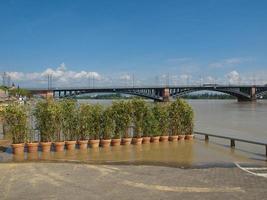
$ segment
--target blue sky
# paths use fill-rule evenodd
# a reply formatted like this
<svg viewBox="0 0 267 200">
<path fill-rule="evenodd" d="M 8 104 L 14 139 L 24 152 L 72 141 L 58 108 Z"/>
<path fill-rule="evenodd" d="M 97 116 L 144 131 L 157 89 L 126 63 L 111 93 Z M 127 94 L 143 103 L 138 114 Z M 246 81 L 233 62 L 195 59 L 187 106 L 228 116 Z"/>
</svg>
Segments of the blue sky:
<svg viewBox="0 0 267 200">
<path fill-rule="evenodd" d="M 134 74 L 136 84 L 147 84 L 164 83 L 168 75 L 172 84 L 196 84 L 201 82 L 236 83 L 267 83 L 267 20 L 267 1 L 263 0 L 163 0 L 129 1 L 125 0 L 87 1 L 49 0 L 45 1 L 31 0 L 33 1 L 7 0 L 0 3 L 0 72 L 8 72 L 13 81 L 23 86 L 32 85 L 33 81 L 37 85 L 45 85 L 46 76 L 49 72 L 54 76 L 54 85 L 59 86 L 72 84 L 87 85 L 93 76 L 99 85 L 118 84 L 130 84 L 133 74 Z"/>
</svg>

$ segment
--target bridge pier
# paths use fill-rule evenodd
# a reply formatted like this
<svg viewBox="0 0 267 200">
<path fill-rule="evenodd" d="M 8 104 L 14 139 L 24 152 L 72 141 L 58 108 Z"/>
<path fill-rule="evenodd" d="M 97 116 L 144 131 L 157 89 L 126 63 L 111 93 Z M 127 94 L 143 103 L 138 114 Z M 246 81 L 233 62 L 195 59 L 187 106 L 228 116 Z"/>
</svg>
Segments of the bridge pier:
<svg viewBox="0 0 267 200">
<path fill-rule="evenodd" d="M 162 91 L 162 96 L 163 102 L 169 102 L 170 100 L 170 89 L 168 88 L 163 88 Z"/>
<path fill-rule="evenodd" d="M 46 90 L 48 91 L 43 91 L 39 93 L 38 94 L 44 98 L 48 98 L 46 99 L 50 98 L 53 98 L 54 96 L 54 91 L 52 90 Z"/>
<path fill-rule="evenodd" d="M 251 102 L 256 101 L 256 87 L 254 86 L 250 88 L 249 92 L 250 98 L 240 97 L 238 97 L 238 102 Z"/>
<path fill-rule="evenodd" d="M 253 86 L 250 91 L 251 102 L 252 101 L 256 101 L 256 88 L 257 87 Z"/>
</svg>

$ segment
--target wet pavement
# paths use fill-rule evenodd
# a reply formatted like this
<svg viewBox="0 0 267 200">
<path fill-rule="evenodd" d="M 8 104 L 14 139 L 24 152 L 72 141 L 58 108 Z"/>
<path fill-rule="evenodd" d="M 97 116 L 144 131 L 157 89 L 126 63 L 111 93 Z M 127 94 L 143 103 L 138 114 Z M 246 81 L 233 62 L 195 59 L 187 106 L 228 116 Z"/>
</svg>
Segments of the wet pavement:
<svg viewBox="0 0 267 200">
<path fill-rule="evenodd" d="M 185 169 L 159 166 L 133 165 L 100 165 L 69 163 L 44 163 L 4 163 L 0 164 L 0 199 L 101 199 L 183 199 L 266 199 L 267 191 L 267 178 L 256 176 L 246 172 L 236 167 L 225 168 L 211 167 L 213 168 L 190 169 Z"/>
</svg>

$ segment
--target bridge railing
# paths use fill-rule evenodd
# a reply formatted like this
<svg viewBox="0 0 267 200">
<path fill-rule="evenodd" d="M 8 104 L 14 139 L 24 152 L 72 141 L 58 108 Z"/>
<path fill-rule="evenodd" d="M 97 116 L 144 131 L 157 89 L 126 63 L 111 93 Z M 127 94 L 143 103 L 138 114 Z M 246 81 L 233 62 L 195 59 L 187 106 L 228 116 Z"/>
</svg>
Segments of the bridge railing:
<svg viewBox="0 0 267 200">
<path fill-rule="evenodd" d="M 228 87 L 232 88 L 243 87 L 267 87 L 266 85 L 247 85 L 241 84 L 243 85 L 227 84 L 203 84 L 183 85 L 171 85 L 173 84 L 167 85 L 163 85 L 165 84 L 159 85 L 145 85 L 139 84 L 141 85 L 119 85 L 99 86 L 93 86 L 95 87 L 90 86 L 72 87 L 52 87 L 48 89 L 49 88 L 23 88 L 25 89 L 34 91 L 35 90 L 74 90 L 93 89 L 130 89 L 135 88 L 133 89 L 144 88 L 196 88 L 201 87 L 205 88 L 214 87 Z"/>
<path fill-rule="evenodd" d="M 258 145 L 265 146 L 265 151 L 266 149 L 265 155 L 267 158 L 267 143 L 263 142 L 249 140 L 233 137 L 217 135 L 213 134 L 199 132 L 195 132 L 193 133 L 197 135 L 201 135 L 205 136 L 205 141 L 209 141 L 209 137 L 213 137 L 218 138 L 230 140 L 230 147 L 234 148 L 235 146 L 235 141 L 246 143 Z"/>
</svg>

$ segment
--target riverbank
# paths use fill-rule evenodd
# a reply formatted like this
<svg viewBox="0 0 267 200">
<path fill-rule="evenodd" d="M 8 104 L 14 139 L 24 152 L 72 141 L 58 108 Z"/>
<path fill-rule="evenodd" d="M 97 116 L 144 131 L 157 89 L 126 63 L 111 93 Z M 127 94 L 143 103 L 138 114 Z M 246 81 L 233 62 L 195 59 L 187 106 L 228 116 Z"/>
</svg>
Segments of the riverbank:
<svg viewBox="0 0 267 200">
<path fill-rule="evenodd" d="M 99 165 L 55 163 L 10 163 L 0 165 L 1 184 L 0 191 L 0 199 L 84 199 L 154 199 L 219 199 L 264 199 L 267 194 L 267 179 L 249 174 L 236 167 L 228 168 L 185 169 L 143 165 L 139 166 L 131 166 L 122 165 L 118 166 L 104 165 Z"/>
</svg>

